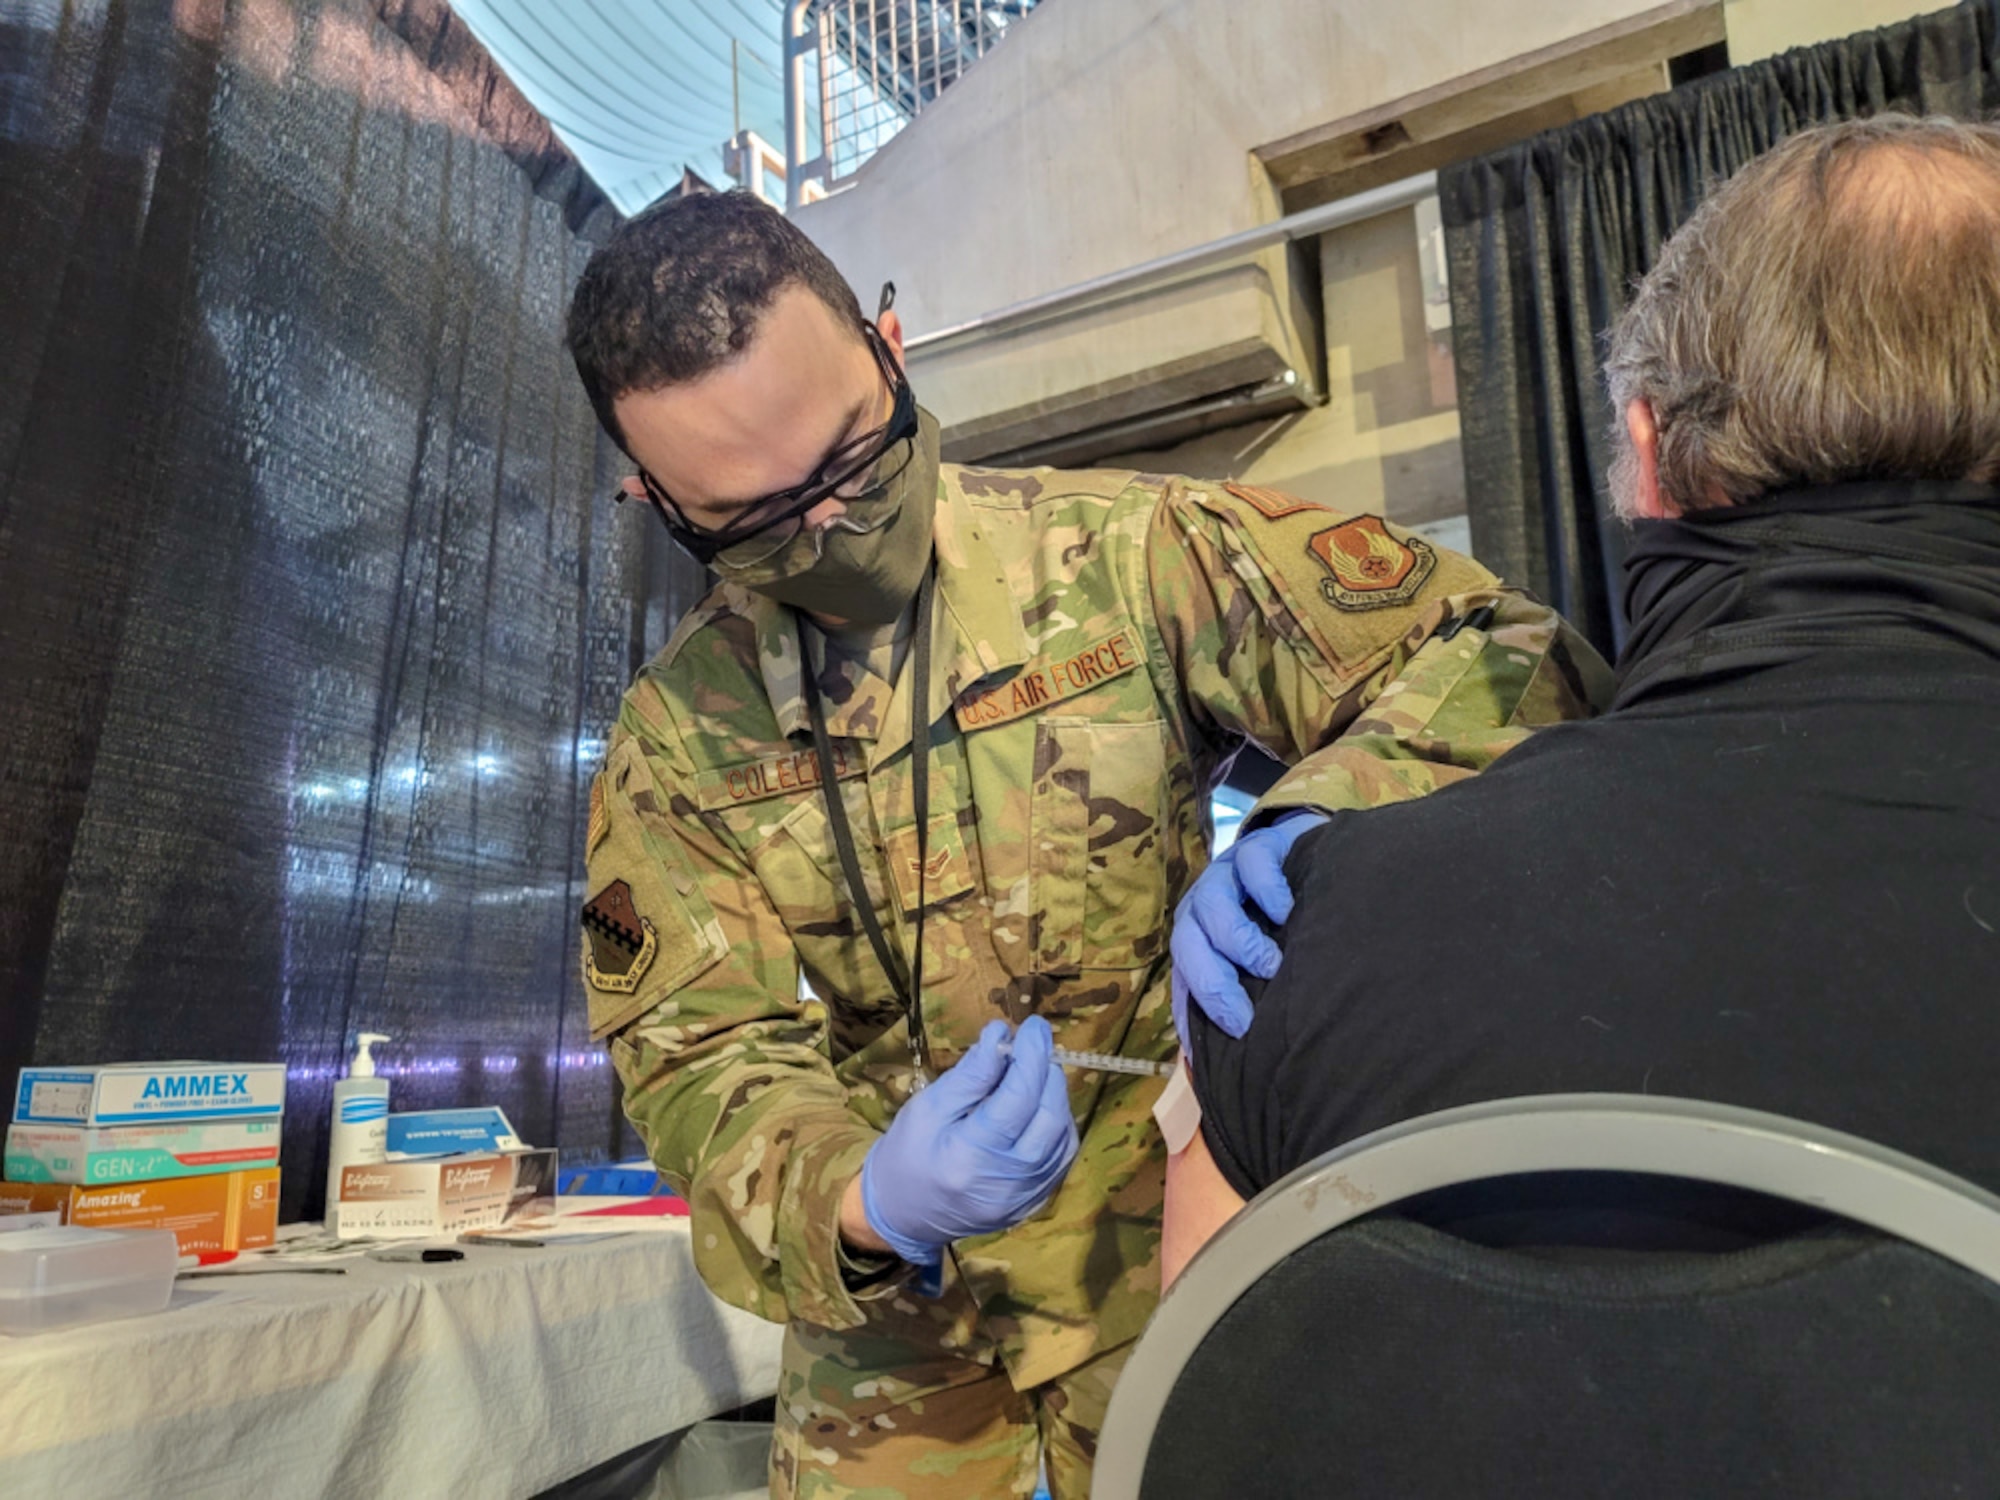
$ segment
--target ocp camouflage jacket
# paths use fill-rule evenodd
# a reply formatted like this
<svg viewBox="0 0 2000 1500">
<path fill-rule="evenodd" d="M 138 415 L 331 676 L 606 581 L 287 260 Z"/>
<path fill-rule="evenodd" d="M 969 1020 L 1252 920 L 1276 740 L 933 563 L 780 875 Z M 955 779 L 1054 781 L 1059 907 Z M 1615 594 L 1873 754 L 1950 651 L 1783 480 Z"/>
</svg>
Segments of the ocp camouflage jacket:
<svg viewBox="0 0 2000 1500">
<path fill-rule="evenodd" d="M 1047 1016 L 1061 1046 L 1171 1059 L 1167 933 L 1174 905 L 1207 861 L 1210 783 L 1244 740 L 1298 766 L 1260 806 L 1361 807 L 1418 795 L 1477 771 L 1539 724 L 1588 714 L 1610 688 L 1604 664 L 1553 613 L 1464 558 L 1372 516 L 1349 517 L 1270 491 L 1119 472 L 995 471 L 944 465 L 936 533 L 939 578 L 928 705 L 932 736 L 923 1019 L 936 1068 L 952 1064 L 992 1017 Z M 1137 1335 L 1157 1299 L 1163 1147 L 1149 1114 L 1159 1081 L 1076 1071 L 1069 1079 L 1082 1150 L 1053 1202 L 1014 1230 L 954 1245 L 945 1295 L 932 1300 L 839 1247 L 840 1196 L 911 1087 L 912 1060 L 903 1012 L 846 898 L 801 697 L 799 638 L 791 610 L 727 585 L 699 605 L 630 688 L 591 799 L 584 962 L 593 1033 L 608 1036 L 631 1116 L 665 1175 L 691 1200 L 696 1262 L 718 1295 L 766 1317 L 859 1329 L 1004 1361 L 1017 1386 L 1035 1385 Z M 894 685 L 839 659 L 820 673 L 840 788 L 877 918 L 907 966 L 917 888 L 907 663 Z"/>
</svg>

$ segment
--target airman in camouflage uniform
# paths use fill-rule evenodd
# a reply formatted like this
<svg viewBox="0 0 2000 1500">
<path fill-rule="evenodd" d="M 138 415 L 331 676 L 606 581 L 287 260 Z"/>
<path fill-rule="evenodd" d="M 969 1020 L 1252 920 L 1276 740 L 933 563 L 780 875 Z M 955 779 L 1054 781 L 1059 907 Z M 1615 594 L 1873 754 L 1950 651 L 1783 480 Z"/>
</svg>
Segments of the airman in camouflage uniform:
<svg viewBox="0 0 2000 1500">
<path fill-rule="evenodd" d="M 940 485 L 924 1020 L 936 1067 L 950 1066 L 991 1018 L 1048 1017 L 1060 1046 L 1169 1061 L 1174 1054 L 1165 961 L 1168 914 L 1208 857 L 1208 794 L 1225 759 L 1245 739 L 1298 766 L 1262 806 L 1362 807 L 1410 797 L 1477 771 L 1539 724 L 1587 713 L 1604 686 L 1601 663 L 1551 613 L 1466 560 L 1373 517 L 1351 518 L 1265 492 L 1124 473 L 1005 472 L 944 466 Z M 693 1205 L 695 1257 L 709 1285 L 729 1301 L 798 1329 L 781 1412 L 796 1465 L 894 1447 L 894 1432 L 869 1426 L 869 1393 L 847 1389 L 840 1353 L 863 1340 L 897 1350 L 855 1360 L 851 1385 L 878 1387 L 885 1367 L 998 1360 L 1016 1389 L 1053 1382 L 1135 1338 L 1155 1304 L 1163 1148 L 1150 1116 L 1158 1081 L 1078 1071 L 1070 1081 L 1082 1150 L 1053 1203 L 1013 1231 L 955 1247 L 943 1297 L 921 1300 L 893 1273 L 858 1287 L 836 1232 L 839 1196 L 911 1087 L 910 1039 L 893 991 L 846 903 L 800 697 L 798 637 L 789 608 L 726 586 L 697 608 L 629 691 L 591 803 L 589 891 L 617 889 L 649 928 L 642 964 L 601 937 L 585 951 L 593 1031 L 610 1037 L 630 1113 L 659 1165 Z M 908 705 L 861 662 L 836 660 L 821 678 L 840 787 L 878 919 L 908 960 L 916 886 Z M 1350 553 L 1390 557 L 1385 583 L 1348 562 Z"/>
<path fill-rule="evenodd" d="M 915 1069 L 906 1015 L 847 898 L 802 698 L 802 673 L 813 673 L 826 707 L 836 781 L 873 911 L 907 973 L 924 896 L 922 1020 L 934 1070 L 949 1069 L 994 1018 L 1046 1017 L 1060 1046 L 1162 1061 L 1174 1057 L 1167 941 L 1170 913 L 1208 859 L 1210 786 L 1245 741 L 1297 766 L 1259 807 L 1357 808 L 1412 797 L 1476 772 L 1540 724 L 1590 713 L 1609 685 L 1603 663 L 1553 613 L 1464 558 L 1373 516 L 1347 516 L 1272 491 L 1124 472 L 1000 471 L 943 464 L 937 472 L 927 855 L 918 871 L 911 735 L 913 671 L 877 653 L 830 652 L 786 604 L 726 582 L 693 611 L 629 690 L 590 801 L 584 967 L 593 1034 L 608 1038 L 630 1116 L 668 1180 L 690 1200 L 696 1264 L 719 1296 L 789 1327 L 772 1465 L 774 1495 L 1032 1495 L 1042 1453 L 1057 1497 L 1082 1496 L 1111 1382 L 1157 1301 L 1164 1148 L 1150 1113 L 1162 1080 L 1080 1070 L 1067 1076 L 1081 1148 L 1053 1200 L 1013 1228 L 950 1246 L 940 1295 L 920 1295 L 901 1261 L 854 1251 L 841 1235 L 841 1204 L 872 1146 L 911 1095 Z"/>
</svg>

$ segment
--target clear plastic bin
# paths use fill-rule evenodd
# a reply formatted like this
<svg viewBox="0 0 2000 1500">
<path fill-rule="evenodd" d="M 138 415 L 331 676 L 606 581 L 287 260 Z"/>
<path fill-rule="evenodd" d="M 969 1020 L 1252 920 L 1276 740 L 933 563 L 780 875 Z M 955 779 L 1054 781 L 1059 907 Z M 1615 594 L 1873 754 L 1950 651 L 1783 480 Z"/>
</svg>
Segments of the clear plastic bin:
<svg viewBox="0 0 2000 1500">
<path fill-rule="evenodd" d="M 27 1334 L 82 1323 L 163 1311 L 171 1297 L 178 1265 L 177 1237 L 169 1230 L 111 1231 L 77 1227 L 55 1227 L 0 1234 L 0 1334 Z"/>
</svg>

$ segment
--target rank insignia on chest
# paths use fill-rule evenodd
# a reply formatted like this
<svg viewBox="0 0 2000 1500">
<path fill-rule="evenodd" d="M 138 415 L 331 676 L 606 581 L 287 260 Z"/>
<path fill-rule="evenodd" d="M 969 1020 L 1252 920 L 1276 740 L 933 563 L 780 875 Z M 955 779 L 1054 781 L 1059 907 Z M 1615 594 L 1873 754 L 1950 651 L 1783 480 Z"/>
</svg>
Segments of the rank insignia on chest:
<svg viewBox="0 0 2000 1500">
<path fill-rule="evenodd" d="M 1367 610 L 1401 605 L 1415 597 L 1436 566 L 1436 551 L 1422 538 L 1393 536 L 1379 516 L 1363 515 L 1314 534 L 1307 540 L 1307 548 L 1331 576 L 1321 580 L 1321 591 L 1330 603 L 1347 610 Z"/>
<path fill-rule="evenodd" d="M 885 842 L 885 858 L 904 911 L 914 911 L 921 901 L 934 904 L 948 900 L 974 888 L 965 844 L 954 813 L 947 812 L 933 815 L 929 824 L 923 862 L 919 864 L 914 826 L 890 833 Z"/>
<path fill-rule="evenodd" d="M 658 938 L 653 922 L 638 915 L 628 882 L 616 879 L 591 898 L 582 909 L 580 920 L 584 935 L 583 967 L 586 981 L 600 990 L 628 993 L 634 991 L 658 952 Z"/>
<path fill-rule="evenodd" d="M 1130 629 L 1122 629 L 1111 636 L 1079 650 L 1053 653 L 1032 660 L 1013 676 L 993 686 L 975 688 L 959 696 L 953 711 L 963 733 L 1012 720 L 1090 689 L 1140 667 L 1142 658 L 1139 646 Z"/>
</svg>

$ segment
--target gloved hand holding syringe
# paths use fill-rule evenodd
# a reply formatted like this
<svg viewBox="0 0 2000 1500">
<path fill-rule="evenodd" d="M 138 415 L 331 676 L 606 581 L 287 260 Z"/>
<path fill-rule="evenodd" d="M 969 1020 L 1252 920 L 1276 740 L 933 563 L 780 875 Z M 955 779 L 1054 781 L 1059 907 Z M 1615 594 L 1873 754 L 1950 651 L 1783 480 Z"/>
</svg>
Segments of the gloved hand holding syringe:
<svg viewBox="0 0 2000 1500">
<path fill-rule="evenodd" d="M 1037 1211 L 1056 1193 L 1080 1146 L 1067 1082 L 1057 1064 L 1152 1074 L 1160 1064 L 1110 1055 L 1056 1049 L 1047 1019 L 1030 1015 L 1014 1033 L 1001 1018 L 986 1022 L 976 1043 L 931 1082 L 912 1093 L 865 1155 L 858 1180 L 859 1209 L 870 1232 L 902 1259 L 922 1268 L 940 1265 L 944 1247 L 957 1240 L 1007 1229 Z"/>
</svg>

